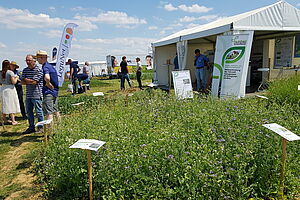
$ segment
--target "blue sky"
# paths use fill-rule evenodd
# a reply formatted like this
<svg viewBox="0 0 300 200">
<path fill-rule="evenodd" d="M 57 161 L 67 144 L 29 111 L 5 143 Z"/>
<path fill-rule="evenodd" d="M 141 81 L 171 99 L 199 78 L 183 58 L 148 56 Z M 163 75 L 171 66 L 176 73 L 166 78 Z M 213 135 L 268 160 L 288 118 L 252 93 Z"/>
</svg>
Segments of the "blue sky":
<svg viewBox="0 0 300 200">
<path fill-rule="evenodd" d="M 105 56 L 109 54 L 114 55 L 137 55 L 141 56 L 147 54 L 150 43 L 182 29 L 204 24 L 222 17 L 231 16 L 272 4 L 277 2 L 277 0 L 190 0 L 183 1 L 173 0 L 130 0 L 126 1 L 118 0 L 88 0 L 84 1 L 74 0 L 45 0 L 41 1 L 27 0 L 0 0 L 0 60 L 8 59 L 17 61 L 22 68 L 26 66 L 24 61 L 26 54 L 33 54 L 40 49 L 46 50 L 50 54 L 53 47 L 58 47 L 64 25 L 69 22 L 74 22 L 79 25 L 74 34 L 71 51 L 69 56 L 80 61 L 105 60 Z M 291 4 L 300 8 L 300 0 L 286 0 Z"/>
</svg>

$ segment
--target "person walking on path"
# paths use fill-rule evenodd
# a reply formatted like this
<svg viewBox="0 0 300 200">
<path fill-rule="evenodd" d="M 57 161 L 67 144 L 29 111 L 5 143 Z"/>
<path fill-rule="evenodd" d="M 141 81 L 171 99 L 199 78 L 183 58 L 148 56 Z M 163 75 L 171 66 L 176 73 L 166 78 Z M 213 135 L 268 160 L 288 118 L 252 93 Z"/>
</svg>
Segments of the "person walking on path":
<svg viewBox="0 0 300 200">
<path fill-rule="evenodd" d="M 34 114 L 33 110 L 35 109 L 35 111 L 38 121 L 39 122 L 44 120 L 43 112 L 42 107 L 42 100 L 43 94 L 42 96 L 43 80 L 43 71 L 36 65 L 36 61 L 34 59 L 32 55 L 27 55 L 25 60 L 28 67 L 26 67 L 23 71 L 21 79 L 21 83 L 26 85 L 26 107 L 28 118 L 29 127 L 28 128 L 23 134 L 27 134 L 35 132 Z M 42 126 L 39 126 L 37 132 L 42 132 Z"/>
<path fill-rule="evenodd" d="M 205 55 L 201 54 L 199 49 L 196 49 L 195 52 L 195 57 L 194 64 L 196 68 L 196 72 L 197 86 L 197 90 L 205 92 L 206 90 L 205 76 L 204 72 L 204 68 L 205 64 L 209 62 L 209 60 Z"/>
<path fill-rule="evenodd" d="M 136 75 L 140 90 L 141 88 L 142 90 L 141 74 L 142 76 L 142 67 L 141 63 L 140 58 L 137 57 L 136 60 L 137 65 L 136 70 Z"/>
<path fill-rule="evenodd" d="M 27 119 L 26 112 L 24 104 L 23 95 L 23 88 L 21 82 L 21 80 L 17 80 L 17 83 L 15 85 L 19 101 L 19 104 L 22 116 L 23 119 Z M 19 69 L 18 71 L 19 66 L 15 64 L 14 66 L 13 64 L 14 68 L 13 72 L 19 77 L 21 77 L 20 74 Z"/>
<path fill-rule="evenodd" d="M 17 125 L 18 123 L 15 119 L 15 115 L 16 113 L 20 113 L 20 109 L 18 97 L 17 92 L 15 86 L 16 83 L 19 78 L 17 75 L 15 75 L 13 71 L 15 67 L 14 65 L 17 65 L 16 62 L 11 62 L 11 64 L 8 60 L 4 60 L 2 63 L 1 81 L 2 85 L 1 89 L 2 107 L 3 120 L 5 124 L 9 123 L 7 119 L 6 120 L 6 115 L 9 114 L 11 118 L 11 124 L 13 125 Z"/>
<path fill-rule="evenodd" d="M 56 69 L 52 65 L 47 62 L 47 58 L 48 56 L 46 51 L 39 50 L 36 54 L 37 60 L 41 65 L 42 63 L 43 75 L 43 86 L 42 90 L 43 96 L 43 103 L 44 113 L 45 115 L 47 120 L 53 119 L 53 114 L 55 114 L 59 122 L 60 120 L 60 115 L 58 109 L 58 89 L 59 91 L 58 84 L 58 77 Z"/>
<path fill-rule="evenodd" d="M 122 59 L 121 64 L 120 62 L 121 72 L 121 90 L 124 90 L 125 88 L 125 79 L 126 79 L 130 87 L 132 87 L 132 86 L 129 75 L 128 73 L 129 73 L 126 57 L 127 56 L 123 56 Z"/>
</svg>

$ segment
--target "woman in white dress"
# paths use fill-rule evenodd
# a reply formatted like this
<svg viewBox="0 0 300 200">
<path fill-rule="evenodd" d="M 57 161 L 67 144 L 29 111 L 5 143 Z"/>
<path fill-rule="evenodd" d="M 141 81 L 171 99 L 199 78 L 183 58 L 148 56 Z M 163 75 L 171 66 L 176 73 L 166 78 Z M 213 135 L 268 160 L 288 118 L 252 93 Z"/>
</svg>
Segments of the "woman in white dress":
<svg viewBox="0 0 300 200">
<path fill-rule="evenodd" d="M 11 123 L 12 125 L 16 125 L 19 123 L 15 121 L 15 113 L 20 113 L 20 109 L 19 104 L 17 93 L 15 87 L 15 85 L 19 77 L 15 75 L 13 71 L 14 65 L 18 65 L 14 62 L 11 62 L 11 64 L 8 60 L 4 60 L 2 63 L 1 81 L 2 85 L 1 90 L 2 107 L 2 111 L 4 122 L 4 123 L 8 123 L 8 120 L 6 119 L 6 115 L 9 114 L 11 118 Z"/>
</svg>

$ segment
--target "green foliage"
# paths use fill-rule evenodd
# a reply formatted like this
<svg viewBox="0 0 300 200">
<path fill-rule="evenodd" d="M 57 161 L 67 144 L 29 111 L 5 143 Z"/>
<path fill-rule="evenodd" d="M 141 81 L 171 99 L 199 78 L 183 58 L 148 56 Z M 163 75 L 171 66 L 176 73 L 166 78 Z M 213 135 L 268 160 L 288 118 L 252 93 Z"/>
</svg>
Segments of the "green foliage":
<svg viewBox="0 0 300 200">
<path fill-rule="evenodd" d="M 300 78 L 299 74 L 297 77 L 295 74 L 295 76 L 288 78 L 271 82 L 269 87 L 270 99 L 274 102 L 278 103 L 279 104 L 289 103 L 290 104 L 296 105 L 300 103 L 300 92 L 298 89 L 298 85 L 300 85 Z"/>
<path fill-rule="evenodd" d="M 262 124 L 276 122 L 295 132 L 299 132 L 299 116 L 295 115 L 293 108 L 287 105 L 279 105 L 255 99 L 248 99 L 236 101 L 222 101 L 209 98 L 205 99 L 197 97 L 191 100 L 181 101 L 160 91 L 150 90 L 135 93 L 132 97 L 121 97 L 110 98 L 98 105 L 93 97 L 85 97 L 88 103 L 83 105 L 82 111 L 64 117 L 63 122 L 50 141 L 49 146 L 43 151 L 42 156 L 36 163 L 36 169 L 42 181 L 46 183 L 47 196 L 51 199 L 80 199 L 87 198 L 88 192 L 86 152 L 68 147 L 81 138 L 102 140 L 108 142 L 96 153 L 92 152 L 93 168 L 93 185 L 95 199 L 240 199 L 274 197 L 278 189 L 280 153 L 280 137 L 262 126 Z M 288 149 L 286 185 L 286 193 L 290 198 L 299 193 L 300 177 L 299 141 L 288 143 Z"/>
</svg>

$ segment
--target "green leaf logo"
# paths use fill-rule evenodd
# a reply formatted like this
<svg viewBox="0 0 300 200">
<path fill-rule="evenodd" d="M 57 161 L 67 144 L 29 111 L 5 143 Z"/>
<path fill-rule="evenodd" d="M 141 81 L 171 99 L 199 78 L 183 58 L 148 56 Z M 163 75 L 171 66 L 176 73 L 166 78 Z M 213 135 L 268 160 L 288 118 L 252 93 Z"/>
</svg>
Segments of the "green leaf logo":
<svg viewBox="0 0 300 200">
<path fill-rule="evenodd" d="M 232 47 L 227 50 L 224 54 L 222 60 L 222 66 L 224 69 L 224 64 L 227 63 L 234 63 L 240 60 L 243 56 L 245 52 L 245 46 L 238 46 L 236 47 Z"/>
</svg>

